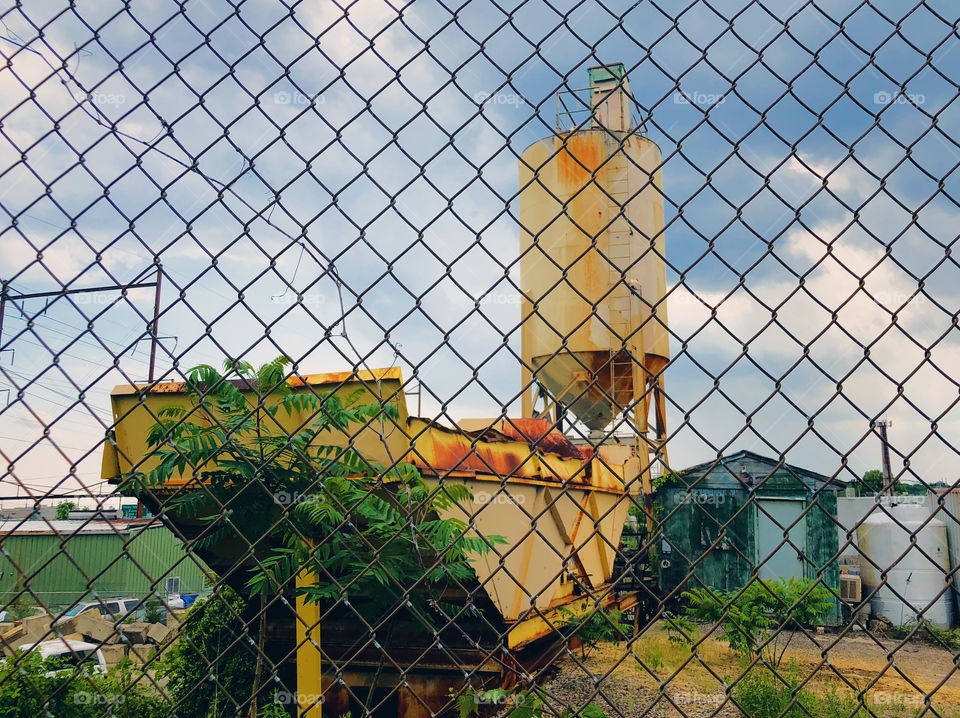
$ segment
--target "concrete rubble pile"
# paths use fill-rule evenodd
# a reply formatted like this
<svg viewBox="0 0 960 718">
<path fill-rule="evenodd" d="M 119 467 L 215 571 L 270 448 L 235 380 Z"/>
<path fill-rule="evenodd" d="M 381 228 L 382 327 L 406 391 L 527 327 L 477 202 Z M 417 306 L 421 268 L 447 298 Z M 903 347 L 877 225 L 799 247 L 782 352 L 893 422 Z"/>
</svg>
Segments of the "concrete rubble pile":
<svg viewBox="0 0 960 718">
<path fill-rule="evenodd" d="M 181 618 L 173 612 L 168 613 L 166 624 L 160 623 L 131 622 L 117 623 L 102 617 L 98 609 L 91 609 L 61 621 L 51 629 L 55 617 L 49 613 L 30 617 L 13 623 L 0 623 L 0 649 L 4 655 L 13 655 L 19 646 L 29 643 L 54 640 L 59 636 L 65 639 L 81 641 L 98 644 L 108 667 L 112 667 L 126 657 L 139 664 L 144 664 L 159 651 L 174 641 Z"/>
</svg>

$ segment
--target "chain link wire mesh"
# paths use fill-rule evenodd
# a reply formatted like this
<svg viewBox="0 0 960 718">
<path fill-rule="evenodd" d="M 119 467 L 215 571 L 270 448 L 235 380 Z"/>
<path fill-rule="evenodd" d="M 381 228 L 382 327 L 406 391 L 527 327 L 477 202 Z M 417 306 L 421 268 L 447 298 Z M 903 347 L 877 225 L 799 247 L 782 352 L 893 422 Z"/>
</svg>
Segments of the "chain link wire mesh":
<svg viewBox="0 0 960 718">
<path fill-rule="evenodd" d="M 549 2 L 148 2 L 7 3 L 0 13 L 0 164 L 2 171 L 0 386 L 2 646 L 0 715 L 317 716 L 954 715 L 960 708 L 954 577 L 959 553 L 957 232 L 958 20 L 954 2 Z"/>
</svg>

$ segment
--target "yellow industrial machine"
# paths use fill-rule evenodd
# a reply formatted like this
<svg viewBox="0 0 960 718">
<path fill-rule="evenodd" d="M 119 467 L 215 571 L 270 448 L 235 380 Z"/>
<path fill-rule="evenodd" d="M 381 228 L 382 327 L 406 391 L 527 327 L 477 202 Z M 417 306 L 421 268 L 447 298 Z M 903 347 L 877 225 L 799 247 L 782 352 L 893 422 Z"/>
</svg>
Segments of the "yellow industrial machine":
<svg viewBox="0 0 960 718">
<path fill-rule="evenodd" d="M 406 679 L 413 682 L 418 668 L 428 675 L 416 699 L 411 697 L 397 709 L 405 716 L 429 715 L 422 702 L 439 710 L 448 699 L 448 688 L 462 684 L 462 674 L 444 683 L 435 675 L 453 651 L 461 665 L 470 666 L 498 685 L 511 670 L 492 648 L 504 642 L 516 667 L 534 665 L 547 651 L 538 642 L 555 643 L 560 637 L 557 628 L 604 605 L 626 610 L 636 603 L 636 594 L 614 590 L 614 558 L 630 501 L 625 496 L 640 489 L 635 480 L 640 464 L 629 446 L 608 445 L 590 449 L 575 446 L 546 419 L 468 420 L 453 428 L 408 415 L 399 368 L 351 373 L 313 374 L 288 380 L 293 391 L 338 396 L 362 403 L 393 404 L 397 420 L 348 427 L 345 431 L 317 436 L 320 445 L 354 445 L 372 461 L 386 466 L 401 458 L 417 467 L 429 485 L 456 482 L 468 485 L 473 498 L 451 506 L 443 516 L 462 519 L 475 535 L 502 536 L 506 541 L 492 552 L 471 560 L 478 581 L 468 600 L 477 594 L 500 615 L 484 617 L 488 628 L 492 621 L 498 631 L 477 642 L 484 648 L 445 639 L 443 651 L 431 650 L 432 635 L 425 635 L 421 653 L 427 656 Z M 298 601 L 297 615 L 289 617 L 291 646 L 296 641 L 299 694 L 318 696 L 330 686 L 322 666 L 341 658 L 351 666 L 344 679 L 349 685 L 364 686 L 370 675 L 364 670 L 382 664 L 382 651 L 388 651 L 400 665 L 414 633 L 401 631 L 405 648 L 352 649 L 362 625 L 336 619 L 319 626 L 320 608 Z M 114 430 L 104 449 L 102 477 L 113 482 L 133 470 L 149 472 L 156 464 L 146 440 L 161 408 L 172 405 L 193 408 L 186 385 L 178 381 L 152 385 L 118 385 L 111 394 Z M 203 548 L 201 555 L 214 571 L 244 581 L 243 548 L 222 543 Z M 165 503 L 195 477 L 191 468 L 153 490 L 150 509 L 160 513 Z M 310 414 L 279 412 L 274 420 L 290 433 L 311 421 Z M 178 533 L 188 538 L 203 527 L 170 515 Z M 238 381 L 236 385 L 256 404 L 255 388 Z M 331 702 L 339 689 L 326 693 Z"/>
<path fill-rule="evenodd" d="M 524 296 L 522 308 L 523 416 L 549 416 L 559 421 L 567 410 L 590 431 L 593 444 L 614 433 L 607 428 L 622 414 L 635 437 L 644 475 L 650 450 L 659 450 L 662 461 L 665 426 L 663 371 L 669 359 L 667 316 L 660 150 L 631 121 L 629 84 L 622 64 L 590 68 L 590 86 L 558 101 L 558 133 L 528 146 L 520 158 L 521 283 Z M 656 434 L 652 439 L 647 437 L 650 408 L 654 409 Z M 566 118 L 574 126 L 567 131 L 559 129 Z"/>
</svg>

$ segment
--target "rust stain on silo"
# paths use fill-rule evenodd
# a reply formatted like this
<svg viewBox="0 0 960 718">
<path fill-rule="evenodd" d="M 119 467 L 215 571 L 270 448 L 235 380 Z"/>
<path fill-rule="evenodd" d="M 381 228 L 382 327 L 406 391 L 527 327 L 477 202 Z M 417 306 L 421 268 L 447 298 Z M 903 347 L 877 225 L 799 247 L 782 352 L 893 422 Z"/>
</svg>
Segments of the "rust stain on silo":
<svg viewBox="0 0 960 718">
<path fill-rule="evenodd" d="M 589 183 L 600 164 L 600 151 L 599 136 L 594 133 L 578 133 L 557 139 L 558 180 L 564 189 L 570 189 L 575 192 Z"/>
</svg>

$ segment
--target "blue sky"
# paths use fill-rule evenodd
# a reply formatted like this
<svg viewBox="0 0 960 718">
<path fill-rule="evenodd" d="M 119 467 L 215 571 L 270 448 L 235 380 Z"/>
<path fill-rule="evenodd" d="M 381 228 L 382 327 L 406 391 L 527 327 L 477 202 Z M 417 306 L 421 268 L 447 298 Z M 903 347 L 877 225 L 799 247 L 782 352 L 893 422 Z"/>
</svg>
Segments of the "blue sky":
<svg viewBox="0 0 960 718">
<path fill-rule="evenodd" d="M 120 2 L 78 2 L 74 12 L 51 2 L 21 10 L 5 4 L 2 49 L 13 65 L 0 75 L 3 274 L 18 292 L 122 282 L 147 274 L 158 256 L 165 270 L 163 305 L 161 370 L 178 379 L 177 369 L 240 352 L 254 362 L 287 352 L 307 371 L 343 370 L 358 362 L 355 347 L 371 367 L 399 363 L 408 377 L 415 365 L 425 384 L 424 413 L 455 418 L 519 413 L 519 331 L 518 280 L 517 155 L 555 127 L 556 92 L 585 86 L 587 66 L 624 61 L 646 132 L 662 149 L 673 364 L 665 376 L 670 400 L 671 464 L 680 468 L 715 456 L 718 450 L 748 448 L 831 474 L 848 459 L 847 478 L 879 464 L 879 442 L 869 434 L 869 417 L 889 416 L 894 450 L 911 458 L 907 475 L 956 481 L 958 414 L 957 264 L 944 250 L 956 241 L 960 121 L 954 3 L 934 1 L 904 17 L 902 3 L 713 2 L 688 8 L 663 2 L 407 4 L 362 0 L 352 5 L 264 2 L 235 9 L 227 2 L 143 2 L 126 12 Z M 61 482 L 73 463 L 86 483 L 99 480 L 98 442 L 109 423 L 109 387 L 146 376 L 144 329 L 153 294 L 140 289 L 113 306 L 113 296 L 23 305 L 34 326 L 8 307 L 0 366 L 10 402 L 0 413 L 0 447 L 19 482 L 44 489 Z M 336 284 L 319 252 L 334 262 L 348 316 L 343 320 Z M 305 229 L 311 251 L 292 241 Z"/>
</svg>

